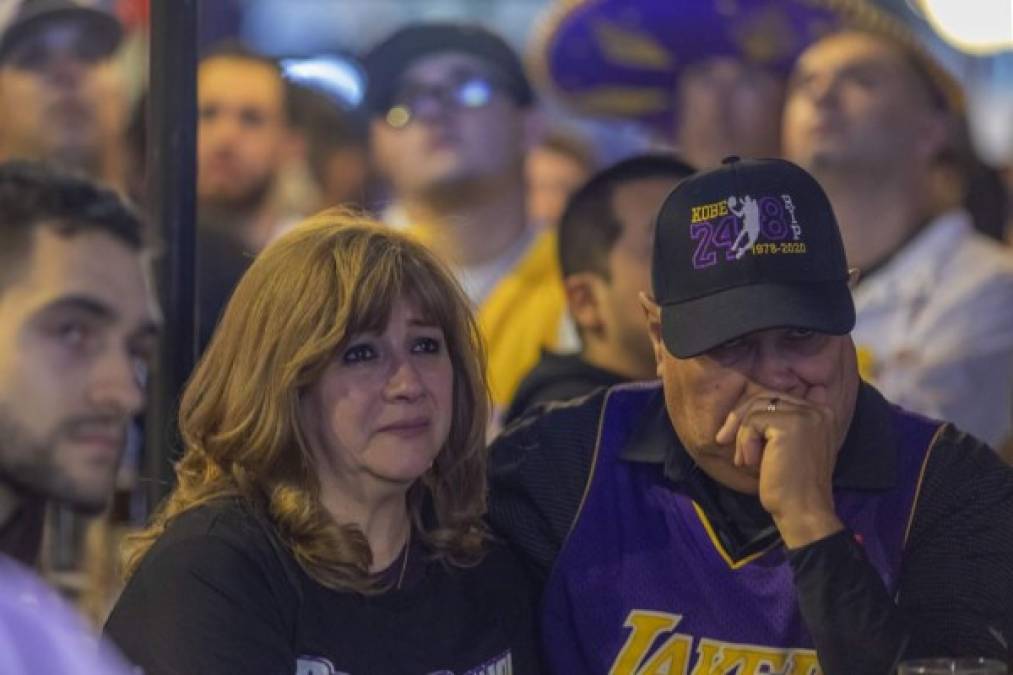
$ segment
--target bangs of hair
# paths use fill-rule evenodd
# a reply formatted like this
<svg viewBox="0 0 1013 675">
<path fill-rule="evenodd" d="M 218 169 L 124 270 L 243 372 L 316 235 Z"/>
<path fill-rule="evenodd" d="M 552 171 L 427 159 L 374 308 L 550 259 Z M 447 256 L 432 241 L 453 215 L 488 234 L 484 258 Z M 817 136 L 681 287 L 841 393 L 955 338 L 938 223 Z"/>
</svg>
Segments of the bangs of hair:
<svg viewBox="0 0 1013 675">
<path fill-rule="evenodd" d="M 369 261 L 361 269 L 360 279 L 350 280 L 356 291 L 350 299 L 350 307 L 345 326 L 343 344 L 354 335 L 365 333 L 382 333 L 389 322 L 394 305 L 400 300 L 406 301 L 415 311 L 419 321 L 442 328 L 449 339 L 454 319 L 454 304 L 448 293 L 455 290 L 438 283 L 431 265 L 407 255 L 403 247 L 390 247 L 377 260 Z"/>
</svg>

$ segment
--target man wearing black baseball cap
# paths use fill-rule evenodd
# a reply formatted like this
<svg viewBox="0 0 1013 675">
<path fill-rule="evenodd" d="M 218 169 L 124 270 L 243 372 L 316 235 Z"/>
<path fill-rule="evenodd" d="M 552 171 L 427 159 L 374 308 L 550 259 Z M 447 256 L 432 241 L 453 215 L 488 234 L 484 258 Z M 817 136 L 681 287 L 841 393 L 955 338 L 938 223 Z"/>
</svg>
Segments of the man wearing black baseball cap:
<svg viewBox="0 0 1013 675">
<path fill-rule="evenodd" d="M 543 348 L 560 349 L 565 305 L 553 235 L 528 223 L 524 155 L 538 141 L 540 126 L 533 93 L 517 55 L 501 37 L 476 24 L 430 23 L 405 26 L 375 46 L 363 59 L 368 80 L 364 104 L 371 117 L 371 142 L 374 161 L 392 189 L 393 204 L 387 209 L 384 220 L 416 235 L 451 265 L 475 306 L 487 345 L 493 401 L 499 409 L 505 409 L 523 375 L 535 365 Z"/>
<path fill-rule="evenodd" d="M 1013 628 L 1013 473 L 988 446 L 946 424 L 917 416 L 891 405 L 859 377 L 851 332 L 855 319 L 844 252 L 835 217 L 822 188 L 809 174 L 787 161 L 729 159 L 719 168 L 684 180 L 666 199 L 657 217 L 652 273 L 653 297 L 641 296 L 662 382 L 621 386 L 526 416 L 505 431 L 491 448 L 490 520 L 499 533 L 514 544 L 543 588 L 543 645 L 554 672 L 892 673 L 898 661 L 909 656 L 975 655 L 1010 660 Z"/>
<path fill-rule="evenodd" d="M 123 130 L 126 118 L 126 102 L 122 90 L 122 78 L 110 62 L 123 40 L 123 28 L 116 17 L 95 7 L 70 0 L 24 0 L 0 37 L 0 158 L 44 160 L 123 186 Z"/>
</svg>

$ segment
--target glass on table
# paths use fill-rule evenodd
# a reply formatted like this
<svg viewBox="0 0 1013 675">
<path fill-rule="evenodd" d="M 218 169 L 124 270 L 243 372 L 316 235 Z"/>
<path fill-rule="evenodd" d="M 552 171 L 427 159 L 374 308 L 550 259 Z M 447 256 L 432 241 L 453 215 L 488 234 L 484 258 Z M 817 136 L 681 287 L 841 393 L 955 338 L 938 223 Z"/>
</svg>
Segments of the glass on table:
<svg viewBox="0 0 1013 675">
<path fill-rule="evenodd" d="M 898 675 L 1007 675 L 1008 671 L 1005 664 L 997 660 L 981 658 L 934 658 L 903 661 L 898 668 Z"/>
</svg>

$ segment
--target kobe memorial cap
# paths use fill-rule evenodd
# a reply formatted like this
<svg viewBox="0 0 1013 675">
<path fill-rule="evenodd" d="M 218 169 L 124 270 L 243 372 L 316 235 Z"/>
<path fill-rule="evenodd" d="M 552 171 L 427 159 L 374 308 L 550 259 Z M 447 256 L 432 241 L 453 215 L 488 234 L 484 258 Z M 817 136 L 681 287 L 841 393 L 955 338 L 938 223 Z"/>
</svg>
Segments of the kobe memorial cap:
<svg viewBox="0 0 1013 675">
<path fill-rule="evenodd" d="M 680 182 L 663 203 L 657 217 L 652 264 L 652 284 L 656 302 L 661 306 L 662 338 L 667 349 L 678 358 L 693 357 L 728 341 L 756 331 L 779 327 L 792 327 L 839 335 L 848 334 L 855 325 L 855 310 L 848 283 L 848 268 L 839 229 L 827 196 L 815 179 L 797 165 L 781 159 L 742 160 L 730 156 L 716 169 L 696 174 Z"/>
</svg>

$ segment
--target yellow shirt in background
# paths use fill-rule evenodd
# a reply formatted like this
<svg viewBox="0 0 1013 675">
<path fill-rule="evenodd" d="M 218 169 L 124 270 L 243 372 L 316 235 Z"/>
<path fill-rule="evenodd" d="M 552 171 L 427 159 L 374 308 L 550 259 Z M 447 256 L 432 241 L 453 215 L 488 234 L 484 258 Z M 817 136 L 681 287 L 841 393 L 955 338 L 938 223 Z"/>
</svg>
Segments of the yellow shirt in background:
<svg viewBox="0 0 1013 675">
<path fill-rule="evenodd" d="M 537 363 L 542 349 L 559 350 L 566 309 L 566 300 L 562 284 L 557 252 L 555 232 L 546 231 L 537 234 L 529 249 L 508 274 L 501 278 L 477 310 L 478 321 L 487 345 L 489 379 L 494 404 L 501 411 L 508 406 L 521 380 Z"/>
</svg>

